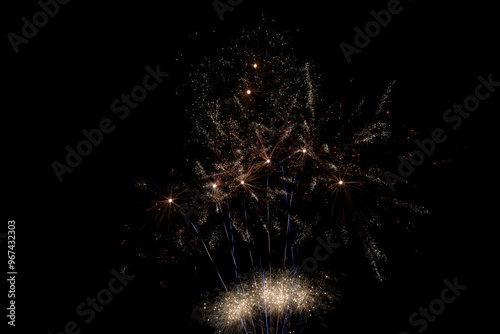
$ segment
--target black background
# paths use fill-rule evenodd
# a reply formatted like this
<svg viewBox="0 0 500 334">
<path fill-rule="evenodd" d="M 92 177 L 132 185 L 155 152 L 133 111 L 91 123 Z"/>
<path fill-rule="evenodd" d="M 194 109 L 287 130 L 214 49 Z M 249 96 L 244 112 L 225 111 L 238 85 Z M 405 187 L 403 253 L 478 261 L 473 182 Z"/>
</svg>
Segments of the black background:
<svg viewBox="0 0 500 334">
<path fill-rule="evenodd" d="M 494 4 L 452 2 L 445 4 L 426 1 L 402 2 L 404 10 L 347 65 L 338 44 L 343 41 L 352 44 L 355 26 L 363 27 L 371 19 L 370 10 L 386 9 L 387 1 L 302 2 L 246 0 L 220 21 L 210 1 L 166 2 L 151 1 L 105 2 L 73 1 L 61 7 L 59 13 L 15 54 L 6 36 L 4 42 L 5 79 L 3 105 L 4 197 L 3 232 L 9 219 L 17 220 L 17 332 L 27 328 L 43 333 L 60 333 L 70 319 L 81 324 L 82 333 L 211 333 L 190 321 L 190 308 L 204 286 L 182 265 L 167 273 L 169 283 L 165 289 L 158 283 L 165 278 L 154 266 L 133 267 L 136 278 L 91 324 L 85 325 L 75 313 L 76 306 L 108 285 L 112 268 L 119 268 L 123 256 L 123 226 L 141 223 L 143 207 L 133 187 L 133 178 L 147 174 L 154 176 L 178 168 L 190 153 L 182 150 L 190 125 L 174 90 L 182 84 L 190 64 L 228 42 L 242 27 L 256 25 L 263 14 L 290 33 L 294 49 L 301 58 L 313 60 L 320 67 L 324 83 L 322 91 L 324 98 L 339 99 L 349 85 L 361 95 L 372 96 L 382 93 L 389 82 L 396 80 L 392 108 L 394 128 L 408 127 L 415 130 L 420 138 L 426 138 L 434 127 L 444 127 L 442 116 L 445 110 L 474 92 L 478 76 L 493 73 L 493 80 L 500 81 L 498 42 L 499 20 Z M 330 333 L 396 333 L 409 328 L 408 316 L 440 295 L 444 279 L 457 279 L 469 288 L 428 327 L 425 333 L 482 332 L 493 322 L 496 283 L 493 268 L 498 265 L 495 249 L 497 222 L 497 114 L 499 102 L 498 91 L 455 131 L 447 129 L 448 139 L 407 181 L 417 189 L 415 197 L 434 211 L 410 232 L 383 237 L 383 248 L 388 252 L 387 281 L 377 285 L 366 263 L 355 264 L 361 259 L 353 258 L 353 268 L 344 287 L 342 305 L 326 319 Z M 59 184 L 50 163 L 64 159 L 66 145 L 74 146 L 82 139 L 81 130 L 95 127 L 105 117 L 113 118 L 116 129 Z M 110 102 L 142 82 L 146 66 L 158 65 L 172 74 L 127 118 L 119 122 L 110 110 Z M 39 8 L 35 0 L 4 4 L 4 37 L 11 31 L 20 34 L 22 16 L 30 18 Z M 414 149 L 410 140 L 391 153 L 395 170 L 398 155 Z M 174 61 L 181 51 L 182 61 Z"/>
</svg>

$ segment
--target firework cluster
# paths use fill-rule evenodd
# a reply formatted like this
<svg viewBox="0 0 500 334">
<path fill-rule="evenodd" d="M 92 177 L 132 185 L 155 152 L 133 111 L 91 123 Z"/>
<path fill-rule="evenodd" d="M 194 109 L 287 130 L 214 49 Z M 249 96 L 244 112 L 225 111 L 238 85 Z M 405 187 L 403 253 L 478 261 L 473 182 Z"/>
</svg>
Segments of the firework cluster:
<svg viewBox="0 0 500 334">
<path fill-rule="evenodd" d="M 268 333 L 277 333 L 289 330 L 293 327 L 293 321 L 312 316 L 320 316 L 330 308 L 338 297 L 331 287 L 331 283 L 326 283 L 328 276 L 324 279 L 310 279 L 299 274 L 292 270 L 282 269 L 269 271 L 255 271 L 241 278 L 239 283 L 232 286 L 229 291 L 223 292 L 208 300 L 195 311 L 200 319 L 216 328 L 221 332 L 228 333 L 236 333 L 243 329 L 246 332 L 255 332 L 261 329 Z"/>
</svg>

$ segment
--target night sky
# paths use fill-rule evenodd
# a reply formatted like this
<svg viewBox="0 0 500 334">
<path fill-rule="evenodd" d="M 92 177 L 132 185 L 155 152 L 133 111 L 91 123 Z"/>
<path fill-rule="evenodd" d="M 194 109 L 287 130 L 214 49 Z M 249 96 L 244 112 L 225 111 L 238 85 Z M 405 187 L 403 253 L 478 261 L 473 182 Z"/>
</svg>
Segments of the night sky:
<svg viewBox="0 0 500 334">
<path fill-rule="evenodd" d="M 407 320 L 411 314 L 440 296 L 446 279 L 468 287 L 425 329 L 424 333 L 486 332 L 495 317 L 496 291 L 497 241 L 497 135 L 500 86 L 454 130 L 442 120 L 445 111 L 475 93 L 479 75 L 500 83 L 497 11 L 492 4 L 454 2 L 448 5 L 427 1 L 401 1 L 401 10 L 348 64 L 339 45 L 342 41 L 354 45 L 355 27 L 364 28 L 373 18 L 369 12 L 387 9 L 389 1 L 290 2 L 245 0 L 220 20 L 211 0 L 166 2 L 142 1 L 105 3 L 73 1 L 59 5 L 59 10 L 37 34 L 18 46 L 17 54 L 8 36 L 10 32 L 20 35 L 24 16 L 31 20 L 41 6 L 34 0 L 4 6 L 4 50 L 5 58 L 3 128 L 4 199 L 1 233 L 6 233 L 8 220 L 16 220 L 16 327 L 7 326 L 10 334 L 32 329 L 40 333 L 61 333 L 69 321 L 75 321 L 82 333 L 213 333 L 212 329 L 200 326 L 190 318 L 192 307 L 199 302 L 199 295 L 217 284 L 209 263 L 195 263 L 201 268 L 196 277 L 190 260 L 163 267 L 136 255 L 134 248 L 121 245 L 124 239 L 148 237 L 128 233 L 125 225 L 138 227 L 147 220 L 144 201 L 133 182 L 142 176 L 160 183 L 171 170 L 188 173 L 185 160 L 193 155 L 184 149 L 191 126 L 182 96 L 175 93 L 184 83 L 188 69 L 235 37 L 246 26 L 256 26 L 263 15 L 288 34 L 297 57 L 315 62 L 322 73 L 322 97 L 335 101 L 347 95 L 356 97 L 380 95 L 391 81 L 397 80 L 391 98 L 392 127 L 397 135 L 413 129 L 417 136 L 391 146 L 382 160 L 397 171 L 399 155 L 417 149 L 412 140 L 429 138 L 434 128 L 443 128 L 448 137 L 409 178 L 406 187 L 397 187 L 399 194 L 428 207 L 433 214 L 420 219 L 410 232 L 388 228 L 378 239 L 390 261 L 385 265 L 386 281 L 378 283 L 360 251 L 338 261 L 346 277 L 341 284 L 343 302 L 324 320 L 328 329 L 323 333 L 417 333 Z M 93 129 L 108 117 L 114 127 L 81 163 L 59 181 L 51 165 L 55 161 L 64 162 L 67 145 L 74 147 L 84 138 L 81 131 Z M 78 305 L 107 287 L 115 268 L 118 272 L 126 261 L 128 273 L 135 276 L 88 325 L 76 311 Z M 122 119 L 109 108 L 113 101 L 143 82 L 147 66 L 171 73 Z M 333 270 L 337 264 L 334 258 L 325 265 Z M 7 306 L 6 292 L 2 291 L 2 305 Z M 2 252 L 6 252 L 6 244 L 2 238 Z"/>
</svg>

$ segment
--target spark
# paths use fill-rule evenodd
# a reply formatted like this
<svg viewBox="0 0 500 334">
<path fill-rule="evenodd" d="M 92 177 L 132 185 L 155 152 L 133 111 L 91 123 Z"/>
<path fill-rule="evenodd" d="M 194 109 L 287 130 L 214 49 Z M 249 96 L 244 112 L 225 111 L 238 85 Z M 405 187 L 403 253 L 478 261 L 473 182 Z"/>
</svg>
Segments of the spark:
<svg viewBox="0 0 500 334">
<path fill-rule="evenodd" d="M 159 227 L 166 215 L 168 222 L 168 229 L 170 229 L 172 222 L 172 214 L 179 211 L 182 208 L 174 202 L 176 201 L 180 201 L 185 198 L 181 196 L 186 190 L 179 191 L 172 187 L 167 187 L 166 191 L 161 189 L 148 188 L 154 195 L 162 199 L 156 200 L 152 206 L 148 208 L 148 211 L 156 210 L 156 215 L 157 221 L 156 226 Z M 147 224 L 142 227 L 144 228 Z"/>
</svg>

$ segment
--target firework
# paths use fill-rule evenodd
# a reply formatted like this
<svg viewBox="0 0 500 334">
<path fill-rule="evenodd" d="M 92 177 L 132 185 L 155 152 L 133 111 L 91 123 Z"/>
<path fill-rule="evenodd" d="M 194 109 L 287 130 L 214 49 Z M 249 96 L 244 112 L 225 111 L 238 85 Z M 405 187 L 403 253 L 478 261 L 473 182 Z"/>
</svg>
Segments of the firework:
<svg viewBox="0 0 500 334">
<path fill-rule="evenodd" d="M 201 321 L 209 324 L 216 329 L 218 333 L 259 332 L 261 329 L 267 333 L 280 333 L 287 330 L 291 330 L 294 326 L 293 322 L 302 323 L 312 316 L 319 317 L 332 307 L 338 296 L 331 286 L 331 282 L 327 282 L 329 278 L 326 274 L 321 274 L 321 279 L 314 279 L 305 277 L 290 269 L 273 269 L 269 272 L 262 272 L 256 269 L 251 273 L 240 278 L 239 283 L 231 286 L 228 291 L 221 292 L 213 298 L 209 299 L 196 309 L 195 314 Z"/>
<path fill-rule="evenodd" d="M 321 235 L 347 243 L 351 239 L 360 240 L 378 281 L 384 280 L 379 263 L 387 259 L 377 244 L 374 232 L 392 208 L 402 208 L 410 213 L 427 214 L 426 210 L 409 202 L 394 198 L 383 178 L 384 169 L 378 163 L 392 136 L 388 118 L 394 81 L 382 89 L 377 100 L 362 98 L 357 103 L 346 101 L 328 102 L 320 97 L 320 79 L 317 68 L 310 61 L 302 61 L 291 55 L 292 49 L 283 34 L 265 28 L 246 31 L 229 45 L 220 49 L 215 56 L 206 58 L 188 74 L 188 86 L 193 95 L 188 108 L 195 126 L 189 137 L 189 147 L 199 154 L 193 167 L 195 178 L 180 190 L 171 191 L 159 197 L 154 207 L 161 218 L 182 217 L 185 224 L 177 224 L 173 238 L 177 248 L 187 254 L 202 253 L 209 257 L 225 291 L 208 300 L 197 311 L 199 319 L 210 324 L 221 333 L 242 332 L 258 332 L 275 333 L 290 329 L 292 321 L 299 323 L 328 309 L 335 295 L 323 278 L 306 278 L 296 273 L 295 257 L 314 235 Z M 234 276 L 228 277 L 217 268 L 222 249 L 229 250 Z M 270 265 L 267 271 L 252 269 L 263 260 Z M 192 201 L 181 200 L 180 193 L 185 199 L 190 192 L 195 195 Z M 279 269 L 271 269 L 271 264 L 277 265 Z"/>
</svg>

